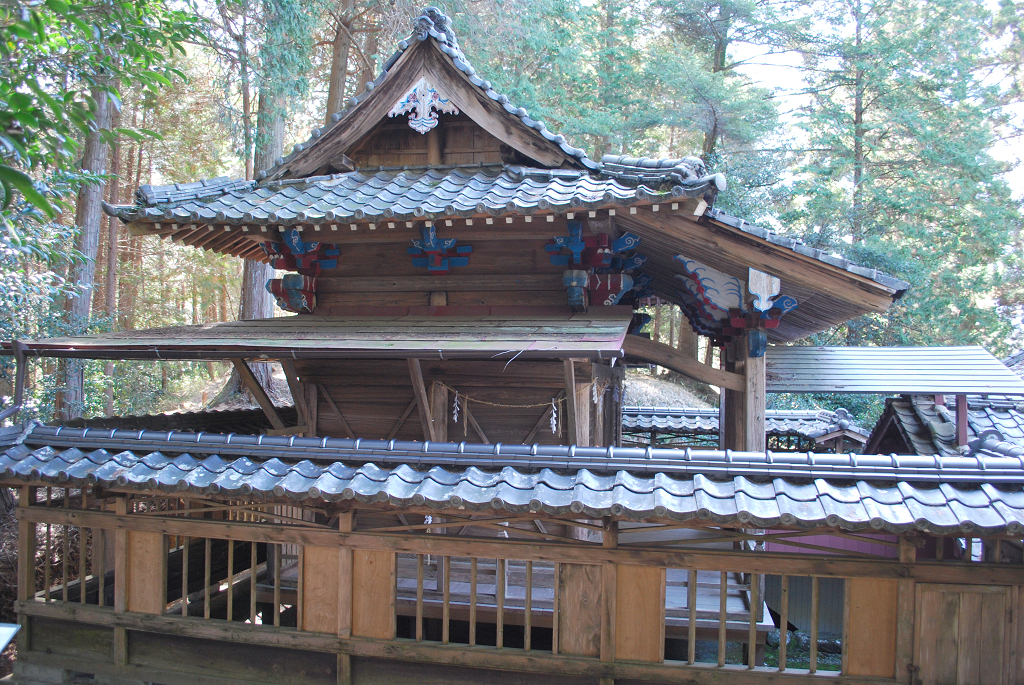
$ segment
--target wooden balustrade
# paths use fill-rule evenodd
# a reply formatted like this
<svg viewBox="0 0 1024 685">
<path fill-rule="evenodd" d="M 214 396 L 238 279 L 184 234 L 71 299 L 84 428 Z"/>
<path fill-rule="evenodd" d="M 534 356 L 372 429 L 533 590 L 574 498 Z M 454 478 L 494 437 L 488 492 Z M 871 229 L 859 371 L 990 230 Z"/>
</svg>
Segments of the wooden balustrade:
<svg viewBox="0 0 1024 685">
<path fill-rule="evenodd" d="M 821 664 L 818 641 L 822 616 L 822 579 L 843 578 L 841 671 L 851 677 L 892 678 L 906 657 L 906 631 L 915 627 L 902 613 L 914 611 L 913 588 L 984 581 L 1019 588 L 1022 540 L 1014 538 L 927 538 L 919 549 L 902 540 L 901 558 L 820 552 L 813 544 L 805 555 L 756 549 L 753 539 L 778 540 L 779 532 L 714 530 L 680 543 L 642 542 L 625 530 L 607 542 L 554 539 L 551 531 L 560 524 L 599 532 L 603 528 L 585 520 L 551 517 L 539 526 L 508 517 L 508 540 L 464 536 L 469 524 L 407 524 L 412 531 L 355 529 L 352 513 L 329 519 L 317 508 L 241 501 L 217 502 L 168 498 L 96 498 L 86 489 L 40 488 L 18 514 L 35 550 L 36 587 L 17 604 L 23 618 L 107 626 L 114 631 L 114 665 L 130 663 L 128 631 L 210 637 L 238 644 L 284 644 L 339 654 L 337 673 L 350 672 L 349 657 L 373 655 L 381 641 L 393 645 L 392 651 L 436 663 L 476 664 L 473 650 L 489 648 L 493 667 L 564 673 L 601 673 L 674 679 L 670 674 L 689 667 L 745 668 L 752 673 L 782 672 L 812 678 L 839 663 Z M 792 649 L 783 638 L 777 649 L 777 664 L 764 666 L 766 636 L 776 627 L 766 610 L 766 577 L 775 572 L 773 599 L 778 624 L 786 627 L 794 616 L 792 587 L 810 588 L 809 659 L 794 669 Z M 26 636 L 25 659 L 41 658 Z M 289 643 L 281 643 L 273 631 L 297 636 Z M 497 516 L 479 521 L 485 531 Z M 36 630 L 25 634 L 49 644 Z"/>
</svg>

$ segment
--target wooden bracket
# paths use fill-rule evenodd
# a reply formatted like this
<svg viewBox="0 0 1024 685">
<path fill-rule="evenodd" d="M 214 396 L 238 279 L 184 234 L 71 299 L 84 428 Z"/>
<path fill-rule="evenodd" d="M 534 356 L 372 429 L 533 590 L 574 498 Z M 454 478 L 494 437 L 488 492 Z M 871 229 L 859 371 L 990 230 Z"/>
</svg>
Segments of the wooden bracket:
<svg viewBox="0 0 1024 685">
<path fill-rule="evenodd" d="M 409 359 L 408 361 L 414 394 L 418 408 L 422 427 L 423 429 L 424 440 L 436 441 L 435 433 L 431 417 L 430 404 L 428 400 L 421 365 L 419 359 Z"/>
<path fill-rule="evenodd" d="M 418 404 L 418 398 L 414 397 L 394 426 L 385 438 L 385 441 L 389 441 L 393 439 L 411 414 L 413 410 L 417 408 Z"/>
<path fill-rule="evenodd" d="M 353 431 L 342 413 L 333 399 L 328 393 L 325 387 L 321 384 L 317 384 L 316 386 L 327 402 L 331 409 L 339 420 L 347 436 L 351 439 L 355 439 L 356 437 Z"/>
<path fill-rule="evenodd" d="M 667 345 L 634 335 L 625 335 L 623 349 L 626 355 L 638 358 L 670 369 L 699 381 L 730 390 L 743 391 L 746 387 L 746 379 L 743 375 L 713 368 Z"/>
<path fill-rule="evenodd" d="M 231 360 L 242 381 L 264 412 L 274 429 L 279 430 L 284 429 L 285 425 L 269 397 L 258 381 L 245 361 L 239 358 L 235 358 Z"/>
<path fill-rule="evenodd" d="M 470 407 L 470 403 L 466 401 L 464 408 L 464 415 L 466 419 L 478 435 L 484 444 L 492 444 L 479 425 L 472 413 Z"/>
</svg>

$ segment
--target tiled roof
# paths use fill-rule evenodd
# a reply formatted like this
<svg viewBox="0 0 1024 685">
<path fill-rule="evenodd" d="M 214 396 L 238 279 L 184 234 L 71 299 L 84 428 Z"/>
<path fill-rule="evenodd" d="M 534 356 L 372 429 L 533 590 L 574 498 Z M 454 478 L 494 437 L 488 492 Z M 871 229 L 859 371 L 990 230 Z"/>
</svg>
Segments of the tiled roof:
<svg viewBox="0 0 1024 685">
<path fill-rule="evenodd" d="M 1024 350 L 1022 350 L 1002 361 L 1006 366 L 1019 375 L 1024 379 Z"/>
<path fill-rule="evenodd" d="M 955 455 L 960 453 L 956 443 L 956 426 L 955 407 L 936 404 L 934 395 L 914 395 L 887 399 L 886 410 L 874 431 L 884 429 L 890 414 L 906 440 L 910 442 L 917 455 Z M 1024 448 L 1024 398 L 1009 396 L 968 395 L 968 440 L 973 440 L 991 431 L 996 431 L 1001 441 Z M 874 433 L 870 442 L 876 442 Z"/>
<path fill-rule="evenodd" d="M 389 220 L 417 220 L 459 216 L 529 214 L 538 211 L 571 211 L 704 196 L 715 183 L 714 179 L 686 181 L 686 185 L 666 174 L 592 176 L 584 171 L 535 169 L 513 166 L 484 167 L 439 167 L 410 170 L 360 171 L 258 184 L 254 182 L 223 179 L 173 186 L 143 186 L 139 191 L 139 206 L 105 206 L 106 211 L 127 222 L 139 220 L 183 224 L 194 223 L 254 226 L 362 222 L 383 222 Z"/>
<path fill-rule="evenodd" d="M 36 426 L 23 441 L 0 455 L 0 475 L 6 482 L 47 482 L 266 497 L 387 502 L 395 506 L 463 507 L 469 510 L 543 511 L 552 514 L 608 515 L 749 524 L 760 528 L 836 526 L 851 530 L 872 529 L 895 532 L 913 529 L 934 532 L 1024 532 L 1024 457 L 983 454 L 977 457 L 905 458 L 858 455 L 790 455 L 702 451 L 411 443 L 54 428 Z"/>
<path fill-rule="evenodd" d="M 623 428 L 629 430 L 657 429 L 696 434 L 719 434 L 718 409 L 683 408 L 623 407 Z M 767 410 L 765 415 L 766 435 L 799 435 L 809 438 L 816 438 L 841 430 L 847 430 L 867 437 L 867 431 L 856 425 L 844 408 L 835 412 L 820 410 Z"/>
</svg>

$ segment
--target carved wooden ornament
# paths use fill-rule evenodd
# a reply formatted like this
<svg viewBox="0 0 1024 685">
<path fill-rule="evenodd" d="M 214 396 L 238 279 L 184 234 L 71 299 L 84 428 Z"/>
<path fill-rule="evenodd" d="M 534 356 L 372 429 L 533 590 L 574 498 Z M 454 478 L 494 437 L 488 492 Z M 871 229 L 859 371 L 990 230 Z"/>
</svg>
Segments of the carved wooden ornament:
<svg viewBox="0 0 1024 685">
<path fill-rule="evenodd" d="M 389 113 L 390 118 L 409 113 L 408 125 L 419 133 L 424 134 L 438 125 L 438 113 L 458 114 L 459 110 L 453 105 L 449 99 L 442 96 L 425 78 L 421 77 L 417 83 L 394 105 Z"/>
<path fill-rule="evenodd" d="M 753 299 L 753 308 L 761 312 L 766 312 L 773 307 L 773 299 L 780 293 L 781 283 L 780 279 L 753 268 L 748 268 L 748 289 Z"/>
</svg>

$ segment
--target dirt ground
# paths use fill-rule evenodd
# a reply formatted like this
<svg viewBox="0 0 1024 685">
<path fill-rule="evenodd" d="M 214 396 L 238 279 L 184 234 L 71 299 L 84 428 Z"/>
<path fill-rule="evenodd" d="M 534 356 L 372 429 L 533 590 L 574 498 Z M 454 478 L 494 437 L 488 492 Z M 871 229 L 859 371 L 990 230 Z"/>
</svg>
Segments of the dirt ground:
<svg viewBox="0 0 1024 685">
<path fill-rule="evenodd" d="M 717 395 L 704 385 L 673 373 L 656 375 L 644 369 L 638 370 L 627 370 L 624 386 L 624 406 L 635 406 L 677 408 L 708 408 L 717 406 Z"/>
</svg>

